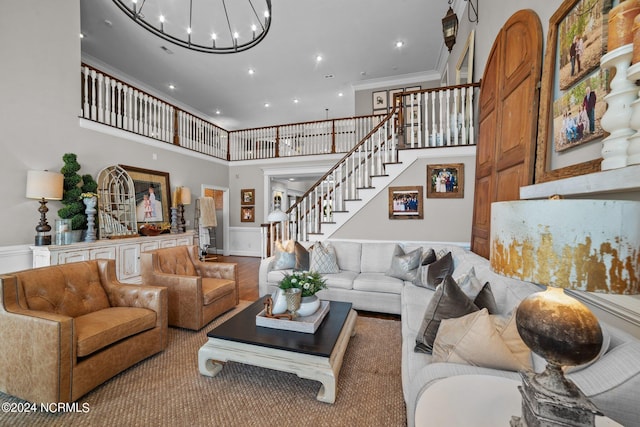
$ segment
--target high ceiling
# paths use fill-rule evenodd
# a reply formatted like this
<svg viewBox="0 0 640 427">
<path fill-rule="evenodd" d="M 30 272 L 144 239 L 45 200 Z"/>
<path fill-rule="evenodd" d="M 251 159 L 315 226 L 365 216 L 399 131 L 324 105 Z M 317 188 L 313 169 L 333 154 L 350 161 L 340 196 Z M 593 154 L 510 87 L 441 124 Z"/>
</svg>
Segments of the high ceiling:
<svg viewBox="0 0 640 427">
<path fill-rule="evenodd" d="M 81 0 L 82 56 L 90 64 L 107 66 L 119 74 L 133 79 L 202 115 L 227 130 L 241 129 L 354 115 L 354 87 L 383 87 L 385 81 L 421 74 L 437 73 L 446 50 L 443 44 L 441 20 L 449 6 L 445 0 L 272 0 L 272 22 L 270 31 L 262 42 L 245 52 L 229 54 L 214 54 L 191 51 L 159 38 L 132 21 L 110 0 Z M 155 2 L 176 4 L 176 0 L 146 0 L 149 4 Z M 209 1 L 217 3 L 222 0 L 193 0 L 194 4 Z M 232 16 L 232 26 L 247 27 L 251 24 L 234 24 Z M 402 47 L 395 47 L 398 41 L 405 43 Z M 227 0 L 228 4 L 245 0 Z M 189 1 L 181 0 L 187 9 Z"/>
</svg>

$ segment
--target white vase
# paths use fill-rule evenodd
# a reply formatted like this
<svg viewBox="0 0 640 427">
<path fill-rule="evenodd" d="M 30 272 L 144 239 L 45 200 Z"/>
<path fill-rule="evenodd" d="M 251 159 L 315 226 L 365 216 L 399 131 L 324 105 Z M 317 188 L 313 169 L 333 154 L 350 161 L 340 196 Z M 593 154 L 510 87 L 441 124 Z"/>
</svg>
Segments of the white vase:
<svg viewBox="0 0 640 427">
<path fill-rule="evenodd" d="M 272 311 L 273 314 L 280 314 L 284 313 L 287 309 L 287 302 L 286 298 L 282 289 L 278 288 L 271 296 L 273 302 Z"/>
<path fill-rule="evenodd" d="M 306 297 L 302 297 L 300 307 L 296 313 L 300 316 L 308 316 L 313 314 L 319 309 L 320 305 L 320 299 L 315 295 Z"/>
</svg>

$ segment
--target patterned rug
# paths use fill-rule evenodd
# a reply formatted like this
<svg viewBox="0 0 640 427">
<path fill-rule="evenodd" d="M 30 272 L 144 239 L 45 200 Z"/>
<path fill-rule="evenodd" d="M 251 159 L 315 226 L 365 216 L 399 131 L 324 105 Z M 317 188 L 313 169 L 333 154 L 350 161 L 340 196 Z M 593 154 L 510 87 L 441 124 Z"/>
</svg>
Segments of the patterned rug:
<svg viewBox="0 0 640 427">
<path fill-rule="evenodd" d="M 320 387 L 320 382 L 298 378 L 296 375 L 232 362 L 227 363 L 219 374 L 213 378 L 199 375 L 197 359 L 198 349 L 207 341 L 206 333 L 218 324 L 235 314 L 250 303 L 242 301 L 238 308 L 220 317 L 198 332 L 169 327 L 169 344 L 166 350 L 135 365 L 78 400 L 79 409 L 88 408 L 86 412 L 46 414 L 40 411 L 33 413 L 7 413 L 7 404 L 25 404 L 22 400 L 0 393 L 0 403 L 4 404 L 0 416 L 0 426 L 234 426 L 406 426 L 406 414 L 401 385 L 401 326 L 399 321 L 358 316 L 355 336 L 351 337 L 339 376 L 336 403 L 328 404 L 317 401 L 316 395 Z"/>
</svg>

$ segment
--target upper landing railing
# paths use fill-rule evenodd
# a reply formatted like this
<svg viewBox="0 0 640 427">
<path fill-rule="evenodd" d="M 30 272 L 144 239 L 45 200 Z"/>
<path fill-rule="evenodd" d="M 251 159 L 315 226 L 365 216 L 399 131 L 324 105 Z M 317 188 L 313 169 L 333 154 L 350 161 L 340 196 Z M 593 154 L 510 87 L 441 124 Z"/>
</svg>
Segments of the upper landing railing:
<svg viewBox="0 0 640 427">
<path fill-rule="evenodd" d="M 81 64 L 81 102 L 80 117 L 228 161 L 249 160 L 324 154 L 348 153 L 387 117 L 383 115 L 373 115 L 273 126 L 234 131 L 228 131 L 88 65 Z M 474 144 L 474 92 L 480 84 L 472 84 L 402 93 L 395 102 L 398 106 L 395 125 L 398 135 L 404 135 L 403 142 L 399 148 L 416 148 Z"/>
</svg>

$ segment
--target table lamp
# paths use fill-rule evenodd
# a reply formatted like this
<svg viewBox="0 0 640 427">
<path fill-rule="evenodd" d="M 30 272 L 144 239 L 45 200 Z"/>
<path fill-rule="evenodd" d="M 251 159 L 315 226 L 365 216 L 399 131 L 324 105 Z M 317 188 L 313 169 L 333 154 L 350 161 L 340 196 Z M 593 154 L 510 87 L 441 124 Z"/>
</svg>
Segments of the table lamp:
<svg viewBox="0 0 640 427">
<path fill-rule="evenodd" d="M 632 294 L 638 293 L 638 254 L 640 247 L 640 223 L 636 219 L 640 217 L 640 202 L 611 200 L 558 199 L 493 202 L 491 214 L 491 241 L 490 264 L 493 271 L 502 275 L 547 286 L 547 291 L 531 294 L 521 302 L 516 313 L 516 324 L 521 337 L 529 348 L 548 362 L 545 371 L 539 374 L 521 373 L 523 384 L 519 388 L 523 399 L 522 408 L 523 416 L 512 418 L 511 426 L 540 426 L 544 425 L 595 426 L 595 417 L 599 412 L 574 383 L 564 376 L 563 367 L 583 364 L 596 357 L 602 346 L 602 332 L 597 318 L 585 305 L 565 294 L 564 289 L 605 293 Z"/>
<path fill-rule="evenodd" d="M 186 232 L 186 222 L 184 214 L 184 206 L 191 204 L 191 193 L 189 187 L 180 186 L 177 192 L 178 194 L 178 211 L 179 219 L 178 224 L 179 232 Z"/>
<path fill-rule="evenodd" d="M 38 199 L 40 203 L 39 211 L 40 213 L 40 222 L 36 227 L 35 246 L 51 245 L 51 237 L 48 233 L 52 227 L 47 223 L 46 214 L 49 211 L 46 205 L 48 200 L 61 200 L 63 196 L 63 185 L 64 175 L 54 172 L 30 170 L 27 174 L 26 197 L 32 199 Z"/>
</svg>

